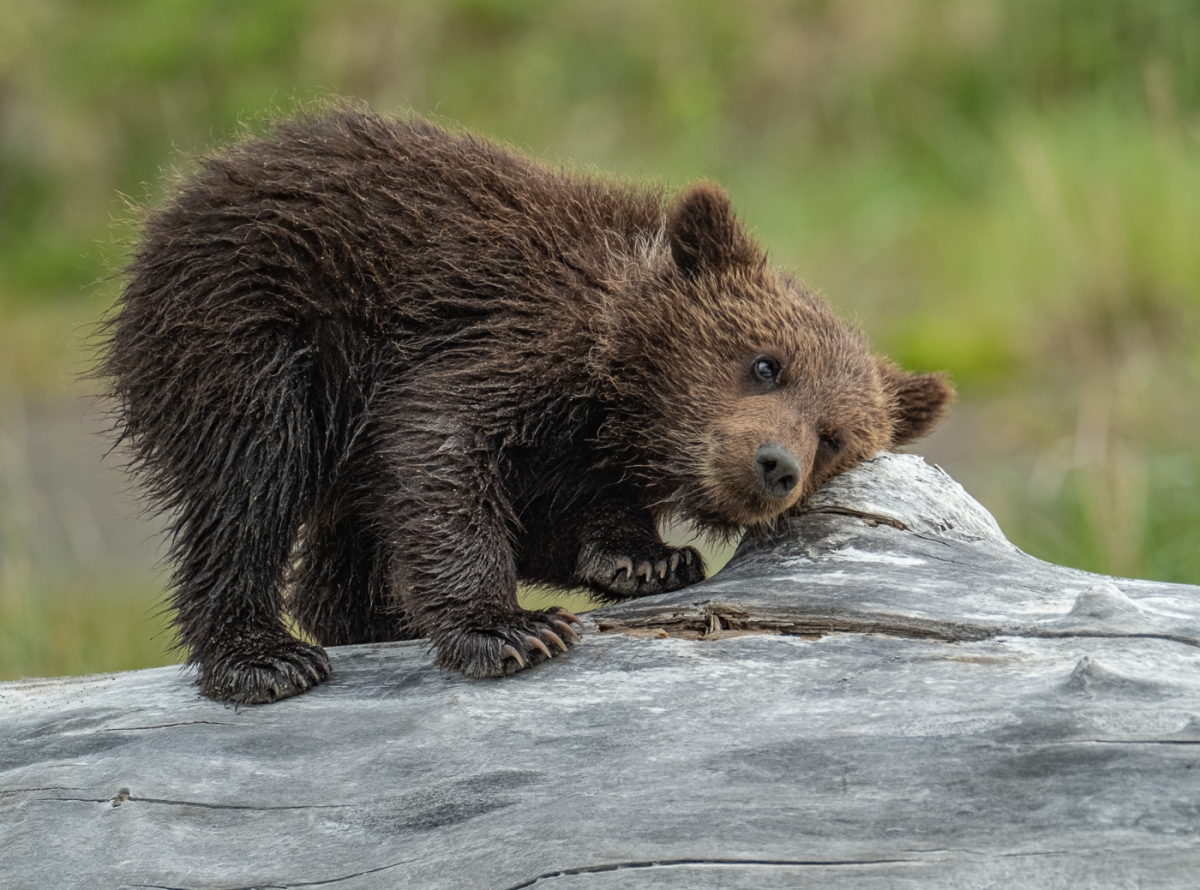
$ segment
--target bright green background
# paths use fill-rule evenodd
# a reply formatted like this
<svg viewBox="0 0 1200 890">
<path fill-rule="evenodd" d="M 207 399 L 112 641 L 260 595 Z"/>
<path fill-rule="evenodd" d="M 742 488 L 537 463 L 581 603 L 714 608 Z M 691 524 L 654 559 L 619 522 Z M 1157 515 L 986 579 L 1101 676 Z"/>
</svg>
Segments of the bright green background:
<svg viewBox="0 0 1200 890">
<path fill-rule="evenodd" d="M 137 206 L 161 202 L 173 171 L 186 171 L 196 155 L 324 94 L 358 96 L 382 111 L 413 110 L 459 122 L 542 156 L 681 184 L 703 176 L 720 180 L 776 261 L 791 266 L 904 365 L 950 370 L 962 393 L 957 415 L 924 449 L 992 510 L 1014 543 L 1043 558 L 1106 573 L 1200 583 L 1200 360 L 1195 346 L 1200 328 L 1200 3 L 1180 0 L 827 0 L 823 2 L 675 0 L 455 0 L 451 2 L 112 0 L 105 2 L 0 1 L 0 423 L 13 405 L 53 401 L 82 391 L 70 377 L 86 356 L 85 326 L 104 312 L 119 285 L 112 279 L 136 230 Z M 0 438 L 0 579 L 0 676 L 112 669 L 161 662 L 166 635 L 154 614 L 155 584 L 145 578 L 45 577 L 25 570 L 21 499 L 10 474 L 19 437 Z"/>
</svg>

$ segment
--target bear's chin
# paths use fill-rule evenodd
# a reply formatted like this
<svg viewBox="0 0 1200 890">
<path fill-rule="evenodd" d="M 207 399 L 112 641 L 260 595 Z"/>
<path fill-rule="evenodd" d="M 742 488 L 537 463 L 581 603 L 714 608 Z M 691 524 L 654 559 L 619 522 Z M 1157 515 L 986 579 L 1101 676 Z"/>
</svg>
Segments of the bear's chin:
<svg viewBox="0 0 1200 890">
<path fill-rule="evenodd" d="M 689 511 L 691 518 L 704 528 L 719 534 L 734 535 L 741 531 L 758 532 L 771 529 L 793 509 L 803 503 L 805 496 L 801 486 L 787 498 L 768 497 L 727 483 L 707 487 L 699 499 L 700 503 L 696 509 Z"/>
</svg>

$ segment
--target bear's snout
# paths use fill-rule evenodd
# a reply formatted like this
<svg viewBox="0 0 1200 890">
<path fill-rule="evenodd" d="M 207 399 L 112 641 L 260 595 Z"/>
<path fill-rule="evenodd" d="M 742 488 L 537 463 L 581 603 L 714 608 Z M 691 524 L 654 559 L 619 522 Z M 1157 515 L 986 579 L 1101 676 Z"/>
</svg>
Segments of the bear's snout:
<svg viewBox="0 0 1200 890">
<path fill-rule="evenodd" d="M 800 409 L 782 399 L 765 395 L 743 399 L 715 420 L 713 433 L 708 442 L 704 493 L 710 498 L 711 511 L 722 518 L 735 518 L 744 527 L 760 527 L 771 522 L 800 501 L 807 491 L 817 449 L 817 439 Z"/>
<path fill-rule="evenodd" d="M 756 452 L 755 461 L 756 471 L 766 493 L 772 497 L 781 498 L 787 497 L 801 480 L 802 474 L 800 463 L 790 450 L 781 444 L 773 442 L 759 446 Z"/>
</svg>

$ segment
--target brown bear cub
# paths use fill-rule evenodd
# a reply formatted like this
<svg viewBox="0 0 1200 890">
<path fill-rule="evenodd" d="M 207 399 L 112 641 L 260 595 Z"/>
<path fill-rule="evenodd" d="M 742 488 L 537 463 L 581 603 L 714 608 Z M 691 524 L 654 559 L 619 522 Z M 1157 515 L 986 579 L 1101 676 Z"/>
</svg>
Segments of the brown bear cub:
<svg viewBox="0 0 1200 890">
<path fill-rule="evenodd" d="M 577 639 L 569 612 L 523 610 L 516 599 L 518 581 L 590 590 L 602 601 L 673 591 L 705 576 L 698 552 L 662 543 L 657 522 L 672 515 L 719 533 L 766 526 L 798 506 L 828 479 L 882 450 L 924 435 L 941 419 L 953 392 L 939 375 L 908 375 L 872 354 L 861 336 L 838 320 L 823 299 L 768 263 L 717 186 L 702 183 L 667 203 L 657 188 L 554 168 L 486 141 L 415 119 L 393 120 L 345 109 L 290 122 L 207 159 L 169 206 L 150 215 L 116 313 L 108 323 L 109 349 L 100 371 L 111 380 L 120 434 L 152 502 L 171 516 L 174 620 L 204 694 L 219 701 L 266 702 L 299 693 L 330 674 L 326 653 L 288 633 L 283 612 L 323 646 L 430 637 L 440 664 L 473 677 L 504 675 L 551 657 Z"/>
</svg>

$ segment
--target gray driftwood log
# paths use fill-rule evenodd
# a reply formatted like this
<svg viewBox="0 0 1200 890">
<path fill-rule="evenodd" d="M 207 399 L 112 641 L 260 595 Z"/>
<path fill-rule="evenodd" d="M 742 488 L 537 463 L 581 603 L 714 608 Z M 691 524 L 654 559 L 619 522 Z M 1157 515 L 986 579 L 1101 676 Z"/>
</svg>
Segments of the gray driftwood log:
<svg viewBox="0 0 1200 890">
<path fill-rule="evenodd" d="M 181 669 L 0 684 L 0 886 L 7 888 L 563 888 L 672 887 L 971 888 L 1200 887 L 1200 588 L 1095 576 L 1039 562 L 1010 546 L 987 513 L 945 474 L 914 457 L 887 455 L 832 483 L 782 535 L 745 542 L 726 570 L 702 585 L 593 614 L 585 643 L 553 662 L 503 681 L 471 681 L 437 670 L 420 642 L 333 649 L 333 679 L 305 695 L 270 706 L 236 709 L 204 701 Z"/>
</svg>

